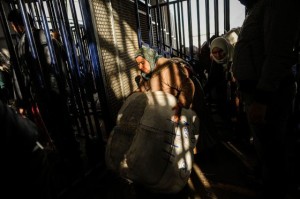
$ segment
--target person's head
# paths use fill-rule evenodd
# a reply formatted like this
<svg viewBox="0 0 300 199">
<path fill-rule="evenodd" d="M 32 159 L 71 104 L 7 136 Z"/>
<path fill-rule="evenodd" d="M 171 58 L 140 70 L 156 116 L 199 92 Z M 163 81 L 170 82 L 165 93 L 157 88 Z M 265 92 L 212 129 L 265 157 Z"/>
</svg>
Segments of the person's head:
<svg viewBox="0 0 300 199">
<path fill-rule="evenodd" d="M 224 64 L 228 62 L 231 56 L 232 51 L 232 47 L 226 39 L 222 37 L 217 37 L 212 41 L 210 51 L 211 58 L 216 62 L 220 64 Z"/>
<path fill-rule="evenodd" d="M 242 4 L 248 9 L 252 7 L 258 0 L 239 0 L 241 4 Z"/>
<path fill-rule="evenodd" d="M 51 30 L 50 35 L 51 33 L 51 37 L 57 40 L 60 40 L 60 35 L 58 31 L 56 30 Z"/>
<path fill-rule="evenodd" d="M 143 73 L 148 74 L 151 72 L 151 67 L 149 61 L 142 56 L 138 56 L 137 58 L 136 56 L 136 60 L 139 70 L 141 70 Z"/>
<path fill-rule="evenodd" d="M 20 10 L 12 10 L 8 13 L 7 20 L 11 23 L 13 30 L 19 34 L 22 34 L 25 30 L 25 26 L 23 21 L 22 14 Z M 31 27 L 34 27 L 34 21 L 31 15 L 27 14 L 29 22 Z"/>
<path fill-rule="evenodd" d="M 141 74 L 145 77 L 151 73 L 155 67 L 155 66 L 157 59 L 161 57 L 155 50 L 144 46 L 138 50 L 135 54 L 135 59 L 137 63 L 139 70 L 143 73 Z"/>
</svg>

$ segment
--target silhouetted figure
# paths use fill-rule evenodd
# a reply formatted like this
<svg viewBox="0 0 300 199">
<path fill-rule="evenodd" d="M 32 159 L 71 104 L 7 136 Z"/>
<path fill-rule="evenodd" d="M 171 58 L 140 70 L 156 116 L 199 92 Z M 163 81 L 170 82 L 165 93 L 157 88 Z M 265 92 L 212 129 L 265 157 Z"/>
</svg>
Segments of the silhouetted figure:
<svg viewBox="0 0 300 199">
<path fill-rule="evenodd" d="M 35 28 L 33 18 L 28 14 L 29 24 L 32 31 L 34 43 L 31 44 L 36 47 L 37 55 L 34 55 L 34 51 L 30 46 L 28 37 L 26 33 L 22 15 L 19 10 L 12 10 L 8 15 L 8 21 L 10 21 L 13 28 L 20 37 L 16 47 L 17 56 L 19 60 L 19 68 L 22 74 L 18 82 L 25 87 L 21 91 L 22 95 L 20 100 L 19 106 L 25 109 L 28 117 L 35 122 L 44 138 L 45 143 L 55 148 L 64 163 L 71 168 L 81 169 L 80 147 L 73 130 L 68 108 L 67 101 L 70 93 L 69 86 L 66 80 L 67 73 L 67 69 L 65 65 L 65 60 L 62 56 L 61 44 L 56 39 L 52 39 L 56 61 L 56 65 L 50 54 L 50 50 L 46 36 L 43 30 Z M 68 168 L 68 171 L 73 170 Z"/>
<path fill-rule="evenodd" d="M 292 112 L 292 107 L 295 94 L 295 79 L 292 70 L 292 65 L 294 64 L 293 51 L 295 47 L 297 39 L 300 33 L 300 15 L 299 13 L 300 1 L 296 0 L 288 0 L 284 1 L 278 0 L 240 0 L 247 8 L 248 13 L 241 30 L 238 41 L 235 48 L 233 63 L 233 74 L 238 83 L 242 98 L 246 105 L 246 111 L 249 124 L 253 134 L 254 144 L 261 163 L 261 167 L 263 184 L 263 198 L 282 199 L 286 197 L 290 182 L 288 178 L 287 157 L 287 124 Z"/>
<path fill-rule="evenodd" d="M 1 153 L 2 165 L 0 179 L 2 187 L 1 190 L 2 197 L 11 198 L 52 199 L 58 198 L 57 195 L 57 190 L 54 181 L 54 173 L 48 159 L 48 154 L 43 146 L 41 145 L 38 130 L 35 124 L 27 118 L 25 118 L 18 114 L 11 108 L 4 104 L 0 101 L 0 119 Z"/>
<path fill-rule="evenodd" d="M 14 98 L 13 97 L 12 82 L 10 67 L 10 61 L 8 56 L 2 52 L 0 52 L 0 101 L 1 99 L 3 103 L 8 104 L 10 99 Z"/>
</svg>

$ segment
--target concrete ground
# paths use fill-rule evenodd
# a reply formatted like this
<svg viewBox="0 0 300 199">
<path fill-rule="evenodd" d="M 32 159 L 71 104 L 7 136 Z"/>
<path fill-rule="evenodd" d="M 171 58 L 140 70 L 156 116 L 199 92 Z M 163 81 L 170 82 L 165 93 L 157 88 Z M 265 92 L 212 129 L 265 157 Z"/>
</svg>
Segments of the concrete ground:
<svg viewBox="0 0 300 199">
<path fill-rule="evenodd" d="M 125 180 L 120 178 L 106 168 L 103 155 L 98 162 L 95 167 L 91 168 L 69 186 L 60 192 L 60 199 L 154 199 L 160 198 L 167 199 L 258 199 L 261 188 L 261 182 L 257 170 L 257 161 L 247 128 L 244 123 L 227 127 L 218 115 L 213 115 L 211 125 L 209 125 L 210 120 L 206 120 L 207 127 L 211 129 L 216 127 L 217 132 L 206 140 L 212 139 L 206 143 L 198 143 L 202 146 L 207 144 L 206 149 L 200 149 L 195 156 L 193 168 L 189 181 L 182 191 L 176 194 L 159 194 L 153 193 L 135 184 L 130 184 Z M 300 199 L 300 188 L 296 187 L 292 189 L 291 195 L 288 199 Z"/>
<path fill-rule="evenodd" d="M 251 173 L 250 163 L 245 156 L 243 161 L 243 154 L 236 155 L 240 152 L 228 143 L 219 142 L 212 148 L 206 151 L 200 152 L 195 156 L 195 160 L 191 176 L 185 188 L 179 194 L 156 194 L 142 188 L 134 184 L 131 184 L 112 173 L 105 168 L 105 165 L 100 163 L 80 180 L 68 188 L 65 192 L 60 195 L 60 198 L 67 199 L 152 199 L 160 198 L 169 199 L 211 199 L 254 199 L 258 197 L 259 189 L 259 181 L 256 181 Z M 250 151 L 246 157 L 250 157 Z M 249 165 L 246 164 L 247 160 Z"/>
</svg>

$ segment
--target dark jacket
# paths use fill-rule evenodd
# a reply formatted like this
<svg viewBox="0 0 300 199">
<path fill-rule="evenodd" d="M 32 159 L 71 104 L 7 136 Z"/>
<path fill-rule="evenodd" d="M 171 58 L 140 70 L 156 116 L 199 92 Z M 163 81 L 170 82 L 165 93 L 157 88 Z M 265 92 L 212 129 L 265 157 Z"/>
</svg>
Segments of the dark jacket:
<svg viewBox="0 0 300 199">
<path fill-rule="evenodd" d="M 0 174 L 0 181 L 2 185 L 2 194 L 3 194 L 10 198 L 20 198 L 27 197 L 33 199 L 39 199 L 43 198 L 48 199 L 56 197 L 56 192 L 51 179 L 53 177 L 47 157 L 47 154 L 43 147 L 39 143 L 39 138 L 37 129 L 34 123 L 28 119 L 20 116 L 11 108 L 4 104 L 0 100 L 0 134 L 1 138 L 0 140 L 2 163 L 2 168 Z"/>
<path fill-rule="evenodd" d="M 244 22 L 235 48 L 233 62 L 233 72 L 234 76 L 238 82 L 241 90 L 249 92 L 256 92 L 260 99 L 271 94 L 277 90 L 283 82 L 287 81 L 293 77 L 292 73 L 293 57 L 294 53 L 293 52 L 299 32 L 300 26 L 300 17 L 299 13 L 300 1 L 296 0 L 287 0 L 283 1 L 279 0 L 259 0 L 250 10 Z"/>
</svg>

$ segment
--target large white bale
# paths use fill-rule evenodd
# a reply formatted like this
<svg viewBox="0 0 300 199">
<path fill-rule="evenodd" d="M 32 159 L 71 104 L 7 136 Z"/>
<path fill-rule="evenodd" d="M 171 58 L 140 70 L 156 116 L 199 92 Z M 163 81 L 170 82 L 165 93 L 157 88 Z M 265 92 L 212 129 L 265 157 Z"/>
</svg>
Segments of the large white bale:
<svg viewBox="0 0 300 199">
<path fill-rule="evenodd" d="M 199 120 L 195 112 L 191 110 L 183 109 L 181 119 L 179 123 L 174 123 L 171 119 L 174 113 L 172 109 L 176 103 L 176 99 L 173 95 L 160 91 L 143 93 L 141 92 L 135 93 L 128 97 L 118 113 L 117 123 L 109 137 L 106 150 L 106 161 L 107 167 L 115 172 L 119 173 L 121 177 L 125 178 L 137 183 L 141 184 L 152 191 L 164 193 L 175 193 L 181 190 L 186 184 L 191 173 L 194 156 L 193 151 L 197 141 L 199 128 Z"/>
</svg>

